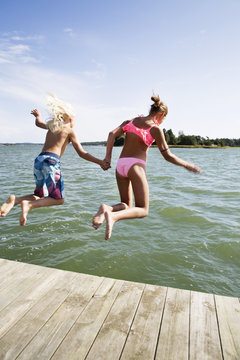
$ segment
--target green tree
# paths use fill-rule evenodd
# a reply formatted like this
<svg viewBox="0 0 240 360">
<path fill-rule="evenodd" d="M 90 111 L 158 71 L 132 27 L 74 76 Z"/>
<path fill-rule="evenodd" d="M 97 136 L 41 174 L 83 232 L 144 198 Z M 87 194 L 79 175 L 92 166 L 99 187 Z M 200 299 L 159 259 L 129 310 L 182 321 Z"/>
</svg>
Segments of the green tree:
<svg viewBox="0 0 240 360">
<path fill-rule="evenodd" d="M 193 135 L 185 135 L 183 134 L 178 137 L 178 144 L 181 145 L 190 145 L 195 146 L 197 145 L 197 141 L 195 136 Z"/>
<path fill-rule="evenodd" d="M 172 131 L 172 129 L 168 129 L 170 130 L 166 131 L 166 135 L 168 138 L 167 144 L 168 143 L 170 145 L 175 145 L 177 144 L 177 140 L 175 136 Z"/>
<path fill-rule="evenodd" d="M 212 141 L 207 137 L 208 138 L 204 139 L 203 145 L 206 146 L 211 146 L 212 145 Z"/>
</svg>

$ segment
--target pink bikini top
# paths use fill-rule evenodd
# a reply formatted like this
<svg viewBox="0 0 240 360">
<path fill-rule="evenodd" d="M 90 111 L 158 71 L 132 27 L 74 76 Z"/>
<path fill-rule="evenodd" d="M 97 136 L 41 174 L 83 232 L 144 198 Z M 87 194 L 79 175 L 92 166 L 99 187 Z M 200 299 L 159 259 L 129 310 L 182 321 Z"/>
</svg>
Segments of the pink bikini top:
<svg viewBox="0 0 240 360">
<path fill-rule="evenodd" d="M 148 147 L 156 140 L 152 137 L 150 131 L 152 127 L 145 129 L 136 127 L 132 122 L 133 121 L 132 119 L 129 123 L 122 127 L 124 133 L 130 132 L 135 134 L 139 136 Z"/>
</svg>

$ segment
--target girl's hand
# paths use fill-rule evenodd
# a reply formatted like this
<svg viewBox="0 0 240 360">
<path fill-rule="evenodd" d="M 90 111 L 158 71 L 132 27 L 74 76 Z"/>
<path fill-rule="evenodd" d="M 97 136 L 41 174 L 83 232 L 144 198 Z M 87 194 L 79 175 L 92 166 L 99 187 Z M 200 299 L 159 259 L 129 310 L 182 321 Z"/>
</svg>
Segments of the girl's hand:
<svg viewBox="0 0 240 360">
<path fill-rule="evenodd" d="M 201 169 L 197 166 L 193 164 L 187 163 L 185 167 L 186 169 L 195 173 L 199 173 L 197 174 L 201 173 Z"/>
</svg>

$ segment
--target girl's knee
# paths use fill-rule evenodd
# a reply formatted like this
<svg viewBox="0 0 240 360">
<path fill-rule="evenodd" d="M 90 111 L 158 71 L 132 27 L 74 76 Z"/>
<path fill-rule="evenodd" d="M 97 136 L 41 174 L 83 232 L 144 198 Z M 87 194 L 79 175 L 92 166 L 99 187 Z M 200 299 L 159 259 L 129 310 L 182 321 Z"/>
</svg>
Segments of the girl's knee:
<svg viewBox="0 0 240 360">
<path fill-rule="evenodd" d="M 64 198 L 60 198 L 62 199 L 58 199 L 58 204 L 60 205 L 64 204 Z"/>
</svg>

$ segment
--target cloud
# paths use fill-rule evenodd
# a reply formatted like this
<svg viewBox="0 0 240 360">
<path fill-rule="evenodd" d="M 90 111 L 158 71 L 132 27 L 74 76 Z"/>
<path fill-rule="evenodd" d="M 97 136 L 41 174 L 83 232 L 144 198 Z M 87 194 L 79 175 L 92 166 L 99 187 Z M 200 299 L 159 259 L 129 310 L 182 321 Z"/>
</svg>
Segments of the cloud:
<svg viewBox="0 0 240 360">
<path fill-rule="evenodd" d="M 89 78 L 97 80 L 103 80 L 105 78 L 106 74 L 106 70 L 105 66 L 101 63 L 98 62 L 94 59 L 92 59 L 92 63 L 95 65 L 93 66 L 97 69 L 91 70 L 87 70 L 82 72 L 83 75 Z"/>
<path fill-rule="evenodd" d="M 74 31 L 70 28 L 66 28 L 65 27 L 64 32 L 71 33 Z"/>
<path fill-rule="evenodd" d="M 1 39 L 0 46 L 0 63 L 7 63 L 11 64 L 20 63 L 35 63 L 39 61 L 32 54 L 34 50 L 31 45 L 31 41 L 34 41 L 34 45 L 36 45 L 36 41 L 42 40 L 44 38 L 40 35 L 26 36 L 18 36 L 16 31 L 11 33 L 5 33 L 1 34 L 0 41 Z"/>
<path fill-rule="evenodd" d="M 77 32 L 73 30 L 73 29 L 69 27 L 70 28 L 64 28 L 63 31 L 70 37 L 76 40 L 77 47 L 78 46 L 82 46 L 88 49 L 95 51 L 101 51 L 101 53 L 104 49 L 105 51 L 111 47 L 113 47 L 113 44 L 108 42 L 107 40 L 99 36 L 99 34 L 93 31 L 85 31 Z"/>
<path fill-rule="evenodd" d="M 30 51 L 30 47 L 28 45 L 20 44 L 18 45 L 12 45 L 8 47 L 8 53 L 14 56 L 15 55 L 21 55 L 25 53 Z"/>
<path fill-rule="evenodd" d="M 102 104 L 99 95 L 99 87 L 104 88 L 106 73 L 106 68 L 104 64 L 93 58 L 86 70 L 75 71 L 71 68 L 66 70 L 56 68 L 46 67 L 36 60 L 36 52 L 39 49 L 30 40 L 33 36 L 25 36 L 14 33 L 9 33 L 4 35 L 0 47 L 0 109 L 5 112 L 5 117 L 0 119 L 2 132 L 0 132 L 0 141 L 18 142 L 27 141 L 39 142 L 39 136 L 45 136 L 32 125 L 30 113 L 31 109 L 35 107 L 40 109 L 45 120 L 48 116 L 45 106 L 47 94 L 50 92 L 54 93 L 60 98 L 72 104 L 77 115 L 76 129 L 81 141 L 85 141 L 102 140 L 106 139 L 109 129 L 115 128 L 125 117 L 126 109 L 113 106 Z M 70 28 L 66 28 L 64 32 L 71 35 L 74 31 Z M 7 127 L 4 119 L 7 119 Z M 23 123 L 18 119 L 24 119 Z M 111 119 L 115 119 L 113 123 Z"/>
<path fill-rule="evenodd" d="M 65 28 L 63 31 L 68 34 L 71 38 L 76 38 L 77 36 L 73 30 L 72 28 Z"/>
<path fill-rule="evenodd" d="M 44 39 L 44 36 L 40 35 L 34 35 L 30 36 L 11 36 L 10 39 L 14 41 L 39 41 Z"/>
<path fill-rule="evenodd" d="M 45 68 L 39 64 L 27 64 L 20 63 L 16 64 L 3 64 L 0 71 L 0 94 L 1 102 L 0 109 L 6 113 L 0 120 L 0 126 L 3 130 L 0 134 L 0 142 L 21 142 L 26 141 L 39 142 L 44 134 L 34 127 L 30 119 L 30 112 L 33 107 L 39 108 L 45 120 L 48 116 L 45 105 L 46 103 L 46 97 L 49 92 L 55 93 L 58 97 L 72 104 L 77 115 L 76 130 L 79 135 L 80 141 L 90 141 L 105 140 L 109 130 L 114 128 L 127 116 L 124 114 L 134 112 L 124 107 L 101 104 L 99 100 L 99 90 L 95 88 L 100 81 L 93 76 L 92 81 L 85 81 L 82 73 L 72 73 L 69 71 L 65 72 L 54 69 Z M 97 69 L 102 69 L 103 65 L 93 60 L 92 62 Z M 18 119 L 29 119 L 23 123 Z M 5 122 L 7 118 L 7 127 Z"/>
</svg>

